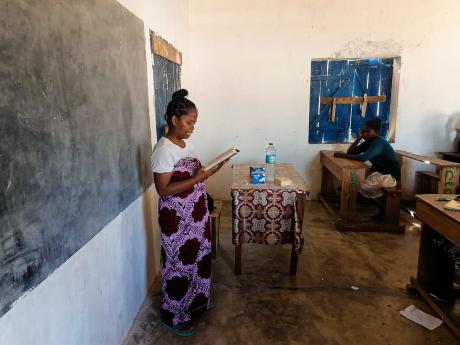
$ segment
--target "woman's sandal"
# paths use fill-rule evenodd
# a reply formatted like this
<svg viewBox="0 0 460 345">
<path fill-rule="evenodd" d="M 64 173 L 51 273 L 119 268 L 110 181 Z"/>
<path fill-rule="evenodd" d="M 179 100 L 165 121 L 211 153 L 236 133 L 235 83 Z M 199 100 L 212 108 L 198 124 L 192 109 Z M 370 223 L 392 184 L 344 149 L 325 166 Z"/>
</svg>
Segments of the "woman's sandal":
<svg viewBox="0 0 460 345">
<path fill-rule="evenodd" d="M 187 323 L 180 324 L 176 326 L 172 326 L 162 322 L 162 323 L 165 328 L 173 333 L 178 336 L 184 337 L 188 337 L 193 335 L 195 331 L 194 327 Z"/>
</svg>

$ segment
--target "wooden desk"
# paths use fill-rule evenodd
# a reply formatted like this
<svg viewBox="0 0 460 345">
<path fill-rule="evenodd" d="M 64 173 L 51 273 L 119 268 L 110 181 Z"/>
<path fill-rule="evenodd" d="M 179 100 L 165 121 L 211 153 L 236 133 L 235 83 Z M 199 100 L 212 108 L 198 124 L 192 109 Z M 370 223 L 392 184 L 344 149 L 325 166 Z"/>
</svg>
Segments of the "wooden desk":
<svg viewBox="0 0 460 345">
<path fill-rule="evenodd" d="M 356 201 L 360 185 L 365 178 L 366 171 L 369 167 L 365 163 L 358 161 L 341 158 L 334 158 L 335 151 L 322 150 L 320 153 L 320 161 L 322 165 L 322 170 L 321 193 L 319 197 L 322 202 L 327 204 L 330 199 L 336 195 L 333 189 L 333 176 L 341 183 L 340 212 L 340 218 L 343 223 L 349 223 L 353 221 L 356 210 Z"/>
<path fill-rule="evenodd" d="M 384 203 L 385 211 L 384 221 L 380 222 L 367 222 L 365 223 L 356 221 L 356 212 L 357 198 L 360 186 L 365 178 L 367 169 L 370 167 L 363 162 L 347 159 L 334 157 L 335 151 L 322 150 L 320 153 L 320 161 L 322 165 L 322 173 L 321 192 L 318 199 L 329 209 L 329 204 L 335 197 L 336 193 L 333 189 L 333 181 L 335 177 L 341 184 L 340 199 L 340 208 L 339 219 L 335 226 L 340 230 L 347 231 L 366 231 L 403 232 L 406 226 L 399 224 L 399 212 L 400 190 L 396 188 L 388 189 L 384 189 L 385 199 Z"/>
<path fill-rule="evenodd" d="M 460 163 L 460 152 L 438 152 L 438 153 L 444 161 L 445 160 L 453 162 Z"/>
<path fill-rule="evenodd" d="M 276 164 L 276 176 L 288 177 L 293 183 L 288 186 L 279 186 L 272 183 L 254 185 L 250 183 L 250 164 L 233 165 L 232 204 L 232 241 L 235 246 L 235 274 L 241 274 L 241 258 L 242 244 L 251 243 L 274 245 L 289 243 L 292 247 L 289 274 L 296 275 L 298 257 L 303 247 L 302 225 L 303 217 L 303 206 L 305 195 L 309 193 L 309 189 L 299 175 L 290 164 Z M 263 163 L 255 166 L 264 166 Z"/>
<path fill-rule="evenodd" d="M 454 265 L 452 261 L 446 258 L 446 254 L 434 245 L 433 240 L 437 233 L 446 238 L 454 244 L 460 246 L 460 211 L 449 211 L 443 208 L 446 202 L 435 201 L 441 197 L 449 197 L 449 194 L 427 194 L 425 195 L 416 195 L 416 212 L 417 216 L 423 223 L 420 244 L 417 273 L 417 278 L 411 277 L 411 282 L 408 286 L 409 289 L 415 289 L 426 302 L 427 302 L 459 339 L 460 337 L 460 331 L 456 324 L 439 308 L 429 293 L 439 291 L 449 294 L 454 295 L 453 285 Z"/>
<path fill-rule="evenodd" d="M 459 180 L 460 168 L 460 164 L 458 163 L 436 158 L 414 154 L 406 151 L 400 150 L 395 150 L 401 162 L 404 157 L 428 164 L 436 166 L 439 170 L 439 174 L 438 191 L 439 194 L 455 194 L 458 184 Z"/>
</svg>

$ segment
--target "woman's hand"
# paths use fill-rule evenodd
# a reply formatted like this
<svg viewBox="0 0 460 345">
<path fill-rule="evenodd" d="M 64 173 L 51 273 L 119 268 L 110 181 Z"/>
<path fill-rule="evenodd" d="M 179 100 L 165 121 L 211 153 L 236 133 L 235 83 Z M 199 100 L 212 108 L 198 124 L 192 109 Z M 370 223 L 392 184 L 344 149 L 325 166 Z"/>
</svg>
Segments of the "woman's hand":
<svg viewBox="0 0 460 345">
<path fill-rule="evenodd" d="M 194 177 L 198 182 L 202 182 L 207 179 L 213 174 L 216 167 L 207 171 L 206 171 L 204 167 L 203 167 L 201 168 L 200 168 Z"/>
<path fill-rule="evenodd" d="M 207 171 L 204 170 L 204 167 L 200 168 L 196 175 L 195 174 L 196 179 L 197 179 L 201 182 L 207 179 L 211 176 L 219 171 L 222 167 L 224 165 L 230 160 L 228 159 L 227 159 L 211 169 Z"/>
</svg>

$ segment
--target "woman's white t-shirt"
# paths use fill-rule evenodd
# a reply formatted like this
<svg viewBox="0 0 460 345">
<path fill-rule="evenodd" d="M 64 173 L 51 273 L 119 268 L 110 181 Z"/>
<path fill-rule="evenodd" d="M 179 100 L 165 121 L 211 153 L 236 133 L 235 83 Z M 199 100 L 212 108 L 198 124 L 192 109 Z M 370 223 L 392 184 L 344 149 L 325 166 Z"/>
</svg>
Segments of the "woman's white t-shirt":
<svg viewBox="0 0 460 345">
<path fill-rule="evenodd" d="M 190 144 L 186 142 L 185 148 L 181 148 L 181 147 L 175 144 L 168 139 L 163 137 L 155 144 L 153 151 L 151 159 L 151 168 L 153 172 L 159 173 L 172 172 L 174 168 L 178 161 L 184 158 L 189 157 L 194 157 L 193 148 Z"/>
</svg>

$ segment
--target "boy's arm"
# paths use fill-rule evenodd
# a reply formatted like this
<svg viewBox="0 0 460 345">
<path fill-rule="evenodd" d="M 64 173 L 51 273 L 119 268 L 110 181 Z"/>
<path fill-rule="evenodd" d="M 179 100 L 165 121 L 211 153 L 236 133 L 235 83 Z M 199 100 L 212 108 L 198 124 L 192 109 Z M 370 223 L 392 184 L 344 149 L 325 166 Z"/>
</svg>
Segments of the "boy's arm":
<svg viewBox="0 0 460 345">
<path fill-rule="evenodd" d="M 360 131 L 360 133 L 356 139 L 350 146 L 347 151 L 347 154 L 355 154 L 363 152 L 361 147 L 363 144 L 362 145 L 358 145 L 362 138 L 361 133 Z"/>
<path fill-rule="evenodd" d="M 371 144 L 366 145 L 366 143 L 364 143 L 358 146 L 357 149 L 360 149 L 365 148 L 365 151 L 361 153 L 353 154 L 348 153 L 336 152 L 333 157 L 341 158 L 345 158 L 353 160 L 363 161 L 364 162 L 372 159 L 382 154 L 382 145 L 374 140 Z"/>
</svg>

